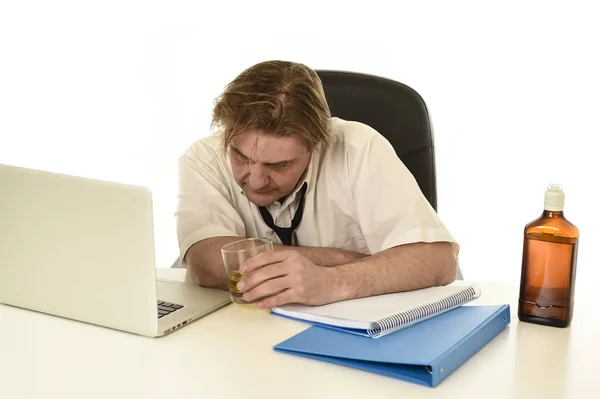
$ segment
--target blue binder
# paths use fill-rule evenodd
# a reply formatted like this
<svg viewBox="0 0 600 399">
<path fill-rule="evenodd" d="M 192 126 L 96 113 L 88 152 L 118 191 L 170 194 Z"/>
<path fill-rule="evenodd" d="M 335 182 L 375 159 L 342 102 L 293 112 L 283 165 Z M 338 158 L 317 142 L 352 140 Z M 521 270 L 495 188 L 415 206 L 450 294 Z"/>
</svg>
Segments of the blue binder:
<svg viewBox="0 0 600 399">
<path fill-rule="evenodd" d="M 356 368 L 432 387 L 437 386 L 455 370 L 500 333 L 510 322 L 510 305 L 497 306 L 463 306 L 375 340 L 373 339 L 318 326 L 314 326 L 274 346 L 275 351 L 288 353 Z"/>
</svg>

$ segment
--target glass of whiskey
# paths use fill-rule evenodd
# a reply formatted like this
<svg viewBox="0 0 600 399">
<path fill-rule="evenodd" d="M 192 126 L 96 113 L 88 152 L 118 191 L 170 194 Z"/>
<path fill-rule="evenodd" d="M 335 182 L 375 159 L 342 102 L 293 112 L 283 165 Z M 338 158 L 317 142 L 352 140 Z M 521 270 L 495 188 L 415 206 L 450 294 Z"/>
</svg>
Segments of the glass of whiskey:
<svg viewBox="0 0 600 399">
<path fill-rule="evenodd" d="M 271 240 L 267 238 L 247 238 L 224 245 L 221 250 L 227 277 L 230 295 L 233 302 L 239 304 L 246 304 L 250 303 L 243 299 L 243 294 L 237 288 L 237 283 L 247 276 L 242 274 L 239 269 L 246 260 L 263 252 L 269 251 L 273 251 L 273 244 Z"/>
</svg>

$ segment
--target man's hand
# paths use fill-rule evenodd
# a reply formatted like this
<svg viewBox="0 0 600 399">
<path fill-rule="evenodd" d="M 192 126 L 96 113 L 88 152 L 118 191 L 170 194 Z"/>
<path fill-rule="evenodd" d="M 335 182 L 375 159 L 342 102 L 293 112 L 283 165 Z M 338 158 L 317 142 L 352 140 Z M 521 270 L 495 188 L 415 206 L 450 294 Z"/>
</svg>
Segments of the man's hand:
<svg viewBox="0 0 600 399">
<path fill-rule="evenodd" d="M 237 284 L 238 288 L 244 295 L 244 299 L 248 301 L 257 301 L 257 305 L 261 308 L 270 308 L 291 303 L 297 303 L 311 305 L 320 305 L 336 301 L 334 297 L 335 273 L 334 269 L 316 265 L 311 261 L 294 250 L 281 250 L 262 253 L 247 260 L 241 268 L 241 273 L 250 274 Z"/>
</svg>

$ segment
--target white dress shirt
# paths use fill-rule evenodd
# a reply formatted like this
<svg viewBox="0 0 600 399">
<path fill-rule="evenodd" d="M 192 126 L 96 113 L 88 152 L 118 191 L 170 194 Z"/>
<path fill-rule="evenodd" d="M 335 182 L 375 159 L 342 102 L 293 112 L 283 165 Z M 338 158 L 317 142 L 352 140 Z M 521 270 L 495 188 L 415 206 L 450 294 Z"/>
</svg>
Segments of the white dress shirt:
<svg viewBox="0 0 600 399">
<path fill-rule="evenodd" d="M 297 209 L 300 195 L 296 195 L 304 182 L 308 185 L 303 218 L 293 236 L 295 245 L 340 248 L 368 254 L 373 254 L 406 243 L 443 241 L 453 243 L 454 251 L 458 256 L 458 245 L 420 190 L 413 176 L 397 156 L 391 144 L 379 133 L 365 124 L 333 118 L 330 147 L 319 147 L 312 155 L 305 178 L 281 204 L 277 202 L 267 207 L 278 227 L 289 227 Z M 194 142 L 180 159 L 180 187 L 178 207 L 176 214 L 181 260 L 193 244 L 205 239 L 218 236 L 267 237 L 280 244 L 280 239 L 264 222 L 257 206 L 249 201 L 234 178 L 228 154 L 223 154 L 218 137 L 211 136 Z"/>
</svg>

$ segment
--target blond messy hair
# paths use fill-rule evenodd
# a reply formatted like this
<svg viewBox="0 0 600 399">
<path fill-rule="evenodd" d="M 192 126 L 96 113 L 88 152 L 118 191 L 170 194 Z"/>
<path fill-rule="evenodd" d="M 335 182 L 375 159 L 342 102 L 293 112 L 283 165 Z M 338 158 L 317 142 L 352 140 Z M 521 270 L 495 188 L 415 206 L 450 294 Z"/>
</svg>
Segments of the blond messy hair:
<svg viewBox="0 0 600 399">
<path fill-rule="evenodd" d="M 212 126 L 218 128 L 221 136 L 222 150 L 226 152 L 235 136 L 248 130 L 255 130 L 263 134 L 279 137 L 296 135 L 305 143 L 310 152 L 322 143 L 328 146 L 330 134 L 331 115 L 320 79 L 315 71 L 300 63 L 276 60 L 259 63 L 245 70 L 227 85 L 221 96 L 217 99 L 213 112 Z"/>
</svg>

